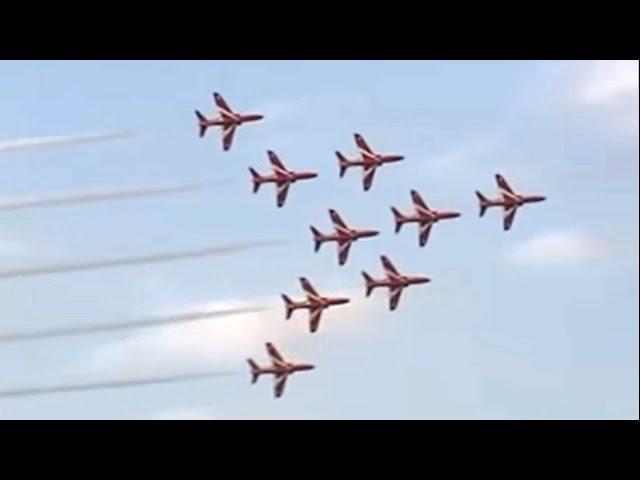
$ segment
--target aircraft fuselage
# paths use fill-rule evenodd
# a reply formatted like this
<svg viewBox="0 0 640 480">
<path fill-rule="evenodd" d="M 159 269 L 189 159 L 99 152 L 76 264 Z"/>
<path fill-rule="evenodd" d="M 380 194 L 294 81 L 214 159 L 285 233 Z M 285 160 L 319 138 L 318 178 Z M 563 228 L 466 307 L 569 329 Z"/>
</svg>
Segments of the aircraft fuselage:
<svg viewBox="0 0 640 480">
<path fill-rule="evenodd" d="M 293 183 L 299 180 L 303 180 L 316 178 L 319 175 L 315 172 L 297 172 L 291 171 L 286 173 L 276 174 L 260 175 L 260 183 L 280 183 L 284 182 Z"/>
<path fill-rule="evenodd" d="M 415 214 L 411 215 L 407 215 L 402 218 L 403 223 L 410 223 L 414 222 L 421 223 L 425 222 L 434 223 L 438 222 L 440 220 L 457 218 L 462 214 L 454 211 L 438 211 L 432 210 L 428 211 L 424 210 L 418 210 Z"/>
<path fill-rule="evenodd" d="M 500 206 L 501 207 L 511 207 L 515 206 L 519 207 L 525 204 L 532 203 L 536 203 L 541 202 L 546 200 L 546 196 L 534 195 L 504 195 L 501 197 L 491 198 L 487 199 L 485 203 L 486 207 Z"/>
<path fill-rule="evenodd" d="M 202 124 L 208 126 L 224 126 L 241 125 L 245 123 L 262 120 L 264 117 L 263 115 L 255 114 L 251 114 L 241 115 L 239 114 L 232 117 L 220 117 L 209 119 L 202 120 Z"/>
<path fill-rule="evenodd" d="M 377 236 L 379 232 L 375 230 L 361 230 L 351 229 L 347 231 L 339 230 L 332 234 L 323 235 L 323 241 L 336 241 L 336 242 L 348 240 L 351 241 L 355 241 L 361 238 L 365 238 Z"/>
<path fill-rule="evenodd" d="M 315 367 L 315 365 L 303 363 L 287 363 L 284 365 L 279 365 L 277 364 L 269 366 L 261 367 L 255 372 L 261 375 L 264 374 L 275 374 L 273 375 L 291 374 L 300 371 L 304 371 L 313 370 Z"/>
</svg>

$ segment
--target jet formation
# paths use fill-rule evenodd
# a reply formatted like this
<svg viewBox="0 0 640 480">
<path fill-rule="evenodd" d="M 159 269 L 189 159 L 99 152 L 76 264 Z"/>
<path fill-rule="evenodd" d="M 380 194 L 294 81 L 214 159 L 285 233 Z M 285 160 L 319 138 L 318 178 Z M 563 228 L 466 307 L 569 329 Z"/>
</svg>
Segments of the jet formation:
<svg viewBox="0 0 640 480">
<path fill-rule="evenodd" d="M 416 189 L 410 191 L 414 212 L 406 214 L 391 205 L 396 234 L 400 232 L 404 224 L 416 223 L 418 227 L 418 245 L 423 248 L 427 245 L 433 226 L 442 220 L 448 220 L 460 217 L 461 213 L 453 210 L 438 210 L 430 208 Z M 366 193 L 371 189 L 377 168 L 383 165 L 403 161 L 405 156 L 397 154 L 384 154 L 374 151 L 360 133 L 353 134 L 358 153 L 355 157 L 348 157 L 336 150 L 340 179 L 352 167 L 361 167 L 363 174 L 363 189 Z M 406 287 L 432 282 L 428 276 L 401 274 L 385 254 L 380 257 L 385 276 L 377 279 L 362 270 L 365 286 L 365 297 L 370 297 L 375 288 L 387 288 L 389 293 L 389 311 L 396 311 L 403 291 Z M 279 208 L 285 205 L 290 185 L 300 180 L 309 180 L 317 177 L 317 173 L 312 171 L 295 171 L 288 169 L 272 149 L 267 154 L 272 170 L 271 174 L 261 174 L 253 168 L 249 168 L 253 187 L 253 193 L 257 193 L 263 183 L 274 183 L 276 188 L 276 203 Z M 326 234 L 311 226 L 315 253 L 325 242 L 336 242 L 338 251 L 338 265 L 343 266 L 347 262 L 351 245 L 360 239 L 378 236 L 380 232 L 370 229 L 360 229 L 349 227 L 335 209 L 330 209 L 329 213 L 335 232 Z M 306 296 L 306 300 L 294 301 L 282 293 L 285 309 L 285 320 L 290 319 L 295 310 L 309 310 L 309 332 L 316 333 L 319 327 L 323 311 L 331 307 L 349 303 L 351 299 L 343 297 L 332 297 L 320 295 L 306 277 L 300 277 L 299 281 Z M 545 201 L 546 197 L 539 195 L 516 194 L 501 174 L 496 174 L 495 178 L 500 194 L 495 198 L 488 198 L 478 191 L 475 192 L 479 203 L 481 218 L 490 207 L 503 207 L 503 231 L 511 229 L 517 209 L 526 204 Z M 209 126 L 222 126 L 222 141 L 224 152 L 231 148 L 236 128 L 245 123 L 258 121 L 264 118 L 262 114 L 241 114 L 233 111 L 219 93 L 214 93 L 213 97 L 220 116 L 209 120 L 196 109 L 200 137 L 204 136 Z M 253 384 L 264 374 L 274 374 L 274 396 L 278 398 L 282 396 L 287 378 L 295 372 L 315 369 L 311 364 L 287 362 L 272 343 L 266 343 L 266 348 L 272 362 L 271 366 L 261 367 L 252 360 L 248 359 Z"/>
</svg>

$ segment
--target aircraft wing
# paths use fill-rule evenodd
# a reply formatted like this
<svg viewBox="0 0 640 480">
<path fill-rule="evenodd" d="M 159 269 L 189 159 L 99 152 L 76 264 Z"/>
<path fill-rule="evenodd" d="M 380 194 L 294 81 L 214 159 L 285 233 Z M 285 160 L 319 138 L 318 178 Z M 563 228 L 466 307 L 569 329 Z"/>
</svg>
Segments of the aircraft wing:
<svg viewBox="0 0 640 480">
<path fill-rule="evenodd" d="M 422 210 L 429 211 L 429 209 L 425 202 L 422 198 L 420 194 L 415 190 L 411 190 L 411 195 L 414 206 L 416 210 L 420 209 Z"/>
<path fill-rule="evenodd" d="M 310 330 L 311 333 L 315 333 L 317 330 L 319 326 L 322 314 L 323 309 L 319 307 L 315 307 L 317 308 L 312 308 L 310 311 L 310 322 L 309 326 Z"/>
<path fill-rule="evenodd" d="M 398 275 L 400 275 L 398 271 L 389 259 L 384 255 L 381 256 L 381 261 L 384 268 L 387 273 L 387 274 Z"/>
<path fill-rule="evenodd" d="M 330 217 L 336 229 L 341 230 L 348 230 L 348 228 L 346 224 L 341 217 L 335 210 L 331 209 L 330 211 L 329 209 Z"/>
<path fill-rule="evenodd" d="M 305 277 L 301 277 L 300 280 L 302 288 L 309 296 L 315 297 L 319 297 L 318 293 L 316 291 L 309 281 Z"/>
<path fill-rule="evenodd" d="M 231 147 L 236 129 L 236 125 L 232 124 L 233 125 L 227 125 L 223 127 L 222 137 L 223 145 L 223 150 L 227 151 Z"/>
<path fill-rule="evenodd" d="M 502 175 L 496 174 L 495 179 L 496 177 L 496 182 L 501 192 L 503 197 L 507 199 L 516 199 L 517 195 L 511 187 L 507 182 Z"/>
<path fill-rule="evenodd" d="M 370 157 L 374 157 L 375 155 L 373 151 L 361 135 L 356 133 L 355 135 L 354 133 L 355 142 L 362 156 Z"/>
<path fill-rule="evenodd" d="M 266 349 L 268 354 L 274 363 L 278 362 L 282 364 L 286 362 L 283 356 L 282 355 L 275 346 L 271 343 L 267 343 L 266 345 Z"/>
<path fill-rule="evenodd" d="M 278 182 L 277 185 L 277 203 L 278 207 L 282 207 L 284 204 L 286 200 L 290 184 L 291 183 L 284 181 L 286 182 Z"/>
<path fill-rule="evenodd" d="M 287 174 L 288 170 L 287 169 L 279 158 L 273 151 L 268 151 L 268 157 L 271 164 L 275 173 L 279 175 Z"/>
<path fill-rule="evenodd" d="M 433 224 L 429 222 L 425 223 L 420 223 L 419 230 L 420 228 L 419 239 L 419 245 L 422 247 L 426 245 L 428 240 L 431 229 Z"/>
<path fill-rule="evenodd" d="M 369 165 L 369 164 L 364 166 L 363 171 L 363 186 L 365 191 L 368 191 L 372 185 L 376 169 L 376 165 Z"/>
<path fill-rule="evenodd" d="M 346 263 L 352 242 L 352 241 L 349 240 L 345 241 L 338 241 L 338 259 L 339 265 L 343 265 Z"/>
<path fill-rule="evenodd" d="M 503 211 L 503 230 L 506 231 L 510 230 L 515 217 L 516 212 L 518 207 L 515 205 L 509 207 L 505 207 Z"/>
<path fill-rule="evenodd" d="M 393 311 L 397 308 L 403 289 L 402 287 L 392 287 L 389 291 L 390 296 L 389 297 L 389 307 L 391 311 Z"/>
<path fill-rule="evenodd" d="M 274 394 L 275 398 L 280 398 L 284 391 L 288 374 L 286 373 L 282 373 L 274 375 Z"/>
<path fill-rule="evenodd" d="M 235 117 L 233 112 L 227 103 L 222 96 L 218 93 L 214 93 L 214 102 L 221 116 L 226 119 L 233 118 Z"/>
</svg>

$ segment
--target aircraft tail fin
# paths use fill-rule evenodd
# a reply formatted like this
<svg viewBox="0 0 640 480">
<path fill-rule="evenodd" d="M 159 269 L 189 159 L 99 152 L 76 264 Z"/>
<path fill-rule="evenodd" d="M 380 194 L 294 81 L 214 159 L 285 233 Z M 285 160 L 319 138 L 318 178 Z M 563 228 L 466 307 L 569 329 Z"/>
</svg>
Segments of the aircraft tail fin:
<svg viewBox="0 0 640 480">
<path fill-rule="evenodd" d="M 290 319 L 292 313 L 295 309 L 295 304 L 287 295 L 283 294 L 281 296 L 285 304 L 286 316 L 286 320 Z"/>
<path fill-rule="evenodd" d="M 395 225 L 395 233 L 398 233 L 401 229 L 402 226 L 405 222 L 405 218 L 403 214 L 398 210 L 394 207 L 391 207 L 392 212 L 394 217 Z"/>
<path fill-rule="evenodd" d="M 365 280 L 366 290 L 365 294 L 367 298 L 368 297 L 369 297 L 371 293 L 376 286 L 375 280 L 366 272 L 362 270 L 362 275 Z"/>
<path fill-rule="evenodd" d="M 339 162 L 339 175 L 341 179 L 344 175 L 346 171 L 351 165 L 349 161 L 341 152 L 337 151 L 335 152 Z"/>
<path fill-rule="evenodd" d="M 477 191 L 475 193 L 478 199 L 479 203 L 479 217 L 482 217 L 484 214 L 489 205 L 488 199 L 481 193 L 481 192 Z"/>
<path fill-rule="evenodd" d="M 317 252 L 320 248 L 325 239 L 322 233 L 314 227 L 310 225 L 310 231 L 311 229 L 314 239 L 314 252 Z"/>
<path fill-rule="evenodd" d="M 255 384 L 257 381 L 260 375 L 260 369 L 258 365 L 255 361 L 251 359 L 247 359 L 247 361 L 250 367 L 251 371 L 251 384 Z"/>
<path fill-rule="evenodd" d="M 257 193 L 262 183 L 262 178 L 258 172 L 254 169 L 252 167 L 248 167 L 252 177 L 253 187 L 253 193 Z"/>
<path fill-rule="evenodd" d="M 199 137 L 202 138 L 205 134 L 208 127 L 206 123 L 206 118 L 200 111 L 196 110 L 195 113 L 197 117 L 198 121 L 199 129 Z"/>
</svg>

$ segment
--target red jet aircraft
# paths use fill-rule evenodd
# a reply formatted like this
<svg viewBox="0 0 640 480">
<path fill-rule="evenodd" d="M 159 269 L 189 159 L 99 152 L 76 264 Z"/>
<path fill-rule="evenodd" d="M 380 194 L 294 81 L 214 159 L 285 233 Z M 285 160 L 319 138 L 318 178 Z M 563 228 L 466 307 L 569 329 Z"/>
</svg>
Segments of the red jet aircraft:
<svg viewBox="0 0 640 480">
<path fill-rule="evenodd" d="M 448 211 L 439 211 L 430 209 L 416 190 L 411 190 L 411 195 L 415 210 L 415 214 L 411 215 L 404 215 L 394 207 L 391 208 L 395 221 L 395 233 L 399 232 L 403 224 L 408 223 L 419 223 L 419 244 L 422 248 L 427 243 L 432 226 L 440 220 L 456 218 L 460 216 L 460 212 Z"/>
<path fill-rule="evenodd" d="M 272 343 L 266 343 L 266 348 L 267 352 L 270 357 L 272 362 L 271 366 L 261 367 L 251 359 L 247 359 L 251 370 L 252 379 L 251 383 L 255 384 L 261 374 L 274 374 L 274 397 L 279 398 L 283 394 L 287 378 L 295 372 L 311 370 L 315 368 L 314 365 L 302 363 L 294 363 L 286 360 Z"/>
<path fill-rule="evenodd" d="M 361 230 L 349 228 L 335 210 L 330 209 L 329 212 L 331 219 L 334 224 L 335 234 L 323 234 L 313 226 L 310 226 L 314 238 L 315 244 L 314 251 L 317 252 L 323 243 L 329 241 L 335 241 L 338 245 L 338 262 L 341 266 L 345 264 L 347 260 L 351 244 L 361 238 L 373 237 L 380 233 L 375 230 Z"/>
<path fill-rule="evenodd" d="M 380 258 L 386 274 L 386 278 L 378 279 L 373 279 L 370 275 L 363 271 L 362 274 L 365 280 L 366 286 L 366 297 L 369 297 L 372 291 L 377 287 L 388 287 L 390 296 L 389 299 L 389 308 L 391 311 L 395 310 L 399 302 L 402 290 L 410 285 L 428 283 L 430 279 L 424 276 L 406 275 L 400 274 L 396 268 L 386 256 L 382 255 Z"/>
<path fill-rule="evenodd" d="M 307 279 L 301 276 L 300 282 L 303 289 L 306 293 L 307 301 L 296 302 L 292 301 L 287 295 L 282 294 L 286 310 L 286 319 L 288 320 L 294 311 L 300 309 L 305 309 L 309 310 L 310 318 L 310 332 L 314 334 L 317 330 L 321 319 L 322 311 L 332 306 L 349 303 L 350 299 L 342 297 L 327 297 L 319 295 Z"/>
<path fill-rule="evenodd" d="M 255 114 L 242 114 L 233 112 L 221 95 L 214 92 L 213 97 L 219 112 L 219 117 L 210 119 L 206 118 L 199 110 L 194 111 L 198 119 L 199 131 L 199 137 L 203 137 L 208 127 L 213 126 L 222 126 L 222 131 L 223 151 L 229 150 L 232 144 L 236 128 L 244 123 L 256 121 L 264 119 L 263 115 Z"/>
<path fill-rule="evenodd" d="M 277 206 L 282 207 L 286 201 L 288 190 L 290 185 L 298 180 L 311 179 L 318 177 L 316 172 L 296 172 L 287 169 L 277 155 L 272 151 L 268 151 L 268 157 L 272 166 L 273 174 L 261 176 L 254 168 L 249 168 L 252 176 L 253 184 L 253 192 L 257 193 L 262 183 L 275 183 L 277 188 Z"/>
<path fill-rule="evenodd" d="M 479 217 L 483 216 L 487 208 L 495 206 L 503 207 L 503 230 L 507 231 L 511 228 L 517 209 L 525 204 L 545 201 L 547 197 L 538 195 L 529 195 L 517 194 L 509 185 L 502 175 L 496 173 L 495 177 L 501 196 L 493 199 L 486 198 L 483 194 L 478 191 L 475 192 L 479 202 Z"/>
<path fill-rule="evenodd" d="M 386 163 L 398 162 L 404 159 L 404 156 L 398 155 L 381 154 L 374 152 L 360 134 L 354 133 L 355 142 L 360 152 L 360 157 L 350 159 L 346 157 L 338 151 L 335 151 L 339 161 L 340 175 L 342 178 L 348 168 L 354 166 L 363 166 L 363 185 L 364 191 L 368 191 L 372 184 L 376 168 Z"/>
</svg>

